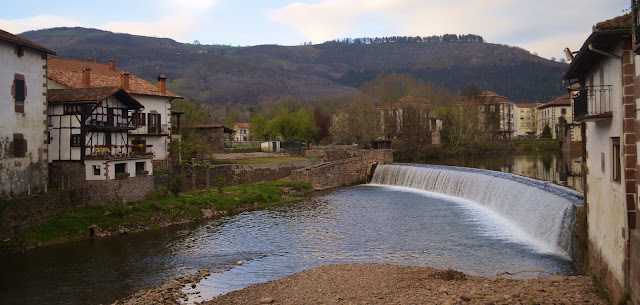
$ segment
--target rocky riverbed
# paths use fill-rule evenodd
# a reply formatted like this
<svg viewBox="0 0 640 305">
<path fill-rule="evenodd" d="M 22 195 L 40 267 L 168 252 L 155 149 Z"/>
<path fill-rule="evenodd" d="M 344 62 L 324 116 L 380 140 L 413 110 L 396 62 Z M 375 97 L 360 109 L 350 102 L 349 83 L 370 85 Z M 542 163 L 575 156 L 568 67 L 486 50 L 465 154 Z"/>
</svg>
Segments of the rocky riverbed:
<svg viewBox="0 0 640 305">
<path fill-rule="evenodd" d="M 403 266 L 384 264 L 343 264 L 341 265 L 329 265 L 312 269 L 278 280 L 252 286 L 220 296 L 203 304 L 211 305 L 222 304 L 410 304 L 524 304 L 610 304 L 600 294 L 592 279 L 584 276 L 567 276 L 541 277 L 522 280 L 510 279 L 498 276 L 491 278 L 469 276 L 455 270 L 440 270 L 424 267 Z M 209 274 L 205 269 L 193 277 L 182 277 L 163 285 L 159 288 L 142 292 L 113 304 L 177 304 L 186 297 L 179 287 L 192 287 L 197 292 L 197 281 Z"/>
</svg>

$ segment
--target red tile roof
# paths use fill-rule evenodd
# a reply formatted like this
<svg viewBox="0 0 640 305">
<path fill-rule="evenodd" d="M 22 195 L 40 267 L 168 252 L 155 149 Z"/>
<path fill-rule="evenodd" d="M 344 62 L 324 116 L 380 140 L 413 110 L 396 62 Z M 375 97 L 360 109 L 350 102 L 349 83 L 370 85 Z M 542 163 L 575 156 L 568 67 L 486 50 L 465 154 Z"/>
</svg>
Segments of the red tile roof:
<svg viewBox="0 0 640 305">
<path fill-rule="evenodd" d="M 609 30 L 628 29 L 632 29 L 633 25 L 633 18 L 631 13 L 629 13 L 624 15 L 620 16 L 604 21 L 600 22 L 595 25 L 594 30 L 601 31 Z"/>
<path fill-rule="evenodd" d="M 36 43 L 16 35 L 10 33 L 0 29 L 0 40 L 8 41 L 16 44 L 24 46 L 41 51 L 42 51 L 49 54 L 55 54 L 55 51 L 52 50 Z"/>
<path fill-rule="evenodd" d="M 538 109 L 549 108 L 547 107 L 566 106 L 571 106 L 572 99 L 570 94 L 568 93 L 560 97 L 556 98 L 551 101 L 538 106 Z"/>
<path fill-rule="evenodd" d="M 59 58 L 49 58 L 47 62 L 48 71 L 47 72 L 47 77 L 65 86 L 72 88 L 84 88 L 82 81 L 82 69 L 86 67 L 90 68 L 90 83 L 91 87 L 121 87 L 121 74 L 123 71 L 116 69 L 111 69 L 108 64 Z M 180 98 L 181 96 L 168 91 L 164 94 L 160 92 L 157 86 L 146 81 L 134 75 L 129 75 L 129 89 L 125 91 L 131 94 L 147 95 Z"/>
<path fill-rule="evenodd" d="M 235 123 L 235 127 L 236 126 L 239 128 L 250 128 L 251 126 L 251 124 L 249 123 Z"/>
<path fill-rule="evenodd" d="M 536 107 L 541 105 L 541 103 L 523 103 L 521 104 L 514 104 L 519 108 L 536 108 Z"/>
<path fill-rule="evenodd" d="M 486 90 L 482 92 L 478 95 L 481 96 L 488 96 L 495 97 L 499 96 L 498 94 L 488 90 Z"/>
</svg>

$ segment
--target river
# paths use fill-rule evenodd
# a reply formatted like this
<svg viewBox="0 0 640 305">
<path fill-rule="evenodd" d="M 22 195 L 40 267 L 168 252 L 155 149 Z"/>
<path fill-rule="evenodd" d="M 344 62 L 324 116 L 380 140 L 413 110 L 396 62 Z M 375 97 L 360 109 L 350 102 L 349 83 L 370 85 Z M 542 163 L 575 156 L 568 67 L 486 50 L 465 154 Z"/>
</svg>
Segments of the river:
<svg viewBox="0 0 640 305">
<path fill-rule="evenodd" d="M 0 257 L 0 304 L 90 304 L 109 303 L 132 294 L 141 289 L 149 289 L 177 276 L 205 268 L 210 268 L 213 274 L 195 287 L 201 293 L 191 301 L 200 301 L 253 284 L 276 279 L 320 265 L 355 262 L 374 262 L 452 268 L 476 275 L 491 276 L 505 271 L 540 270 L 558 274 L 574 274 L 573 263 L 562 256 L 547 252 L 525 237 L 513 235 L 508 222 L 487 210 L 456 198 L 425 192 L 394 187 L 365 185 L 320 192 L 305 200 L 210 221 L 103 239 L 81 241 L 39 248 L 22 254 Z M 241 267 L 234 264 L 237 260 L 245 261 Z"/>
</svg>

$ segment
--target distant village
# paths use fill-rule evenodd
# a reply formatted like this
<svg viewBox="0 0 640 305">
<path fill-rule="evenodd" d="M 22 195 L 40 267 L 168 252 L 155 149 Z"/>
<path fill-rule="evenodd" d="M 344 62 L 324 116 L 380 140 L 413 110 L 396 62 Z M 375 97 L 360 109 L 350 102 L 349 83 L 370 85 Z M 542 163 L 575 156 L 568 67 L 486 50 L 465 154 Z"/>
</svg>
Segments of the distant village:
<svg viewBox="0 0 640 305">
<path fill-rule="evenodd" d="M 166 170 L 192 157 L 182 155 L 175 147 L 181 140 L 181 117 L 185 113 L 171 107 L 171 102 L 181 96 L 167 90 L 167 76 L 158 75 L 156 84 L 119 69 L 116 60 L 105 62 L 83 61 L 54 57 L 55 51 L 0 29 L 0 79 L 3 110 L 0 116 L 0 189 L 3 198 L 42 192 L 57 188 L 71 188 L 82 191 L 87 201 L 100 199 L 101 193 L 115 192 L 127 183 L 127 192 L 146 193 L 154 184 L 136 178 L 153 176 L 154 171 Z M 637 303 L 640 298 L 640 215 L 638 209 L 640 190 L 640 157 L 637 153 L 640 141 L 640 67 L 640 35 L 638 19 L 629 14 L 597 24 L 578 52 L 567 51 L 572 61 L 562 77 L 569 93 L 543 103 L 514 104 L 509 98 L 485 88 L 473 97 L 473 107 L 479 114 L 482 130 L 497 139 L 505 140 L 550 138 L 559 140 L 566 150 L 579 151 L 582 156 L 582 171 L 585 176 L 585 198 L 590 266 L 609 293 L 613 304 L 618 304 L 627 295 Z M 406 95 L 389 105 L 374 108 L 383 134 L 371 139 L 368 148 L 393 148 L 397 132 L 411 127 L 410 115 L 418 113 L 421 121 L 427 122 L 428 138 L 432 147 L 441 145 L 446 126 L 429 100 Z M 213 124 L 194 126 L 213 153 L 221 152 L 235 143 L 247 143 L 267 152 L 282 152 L 281 137 L 265 139 L 252 136 L 252 125 L 248 122 L 239 122 L 232 126 Z M 347 109 L 332 114 L 332 127 L 351 120 Z"/>
</svg>

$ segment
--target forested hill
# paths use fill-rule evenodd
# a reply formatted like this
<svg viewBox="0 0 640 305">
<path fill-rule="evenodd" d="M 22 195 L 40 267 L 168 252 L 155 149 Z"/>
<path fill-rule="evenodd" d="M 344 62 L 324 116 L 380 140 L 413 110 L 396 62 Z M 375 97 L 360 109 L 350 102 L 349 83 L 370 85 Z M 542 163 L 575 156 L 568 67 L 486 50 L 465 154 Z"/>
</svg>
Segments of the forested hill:
<svg viewBox="0 0 640 305">
<path fill-rule="evenodd" d="M 55 50 L 60 57 L 85 60 L 90 57 L 99 62 L 115 59 L 117 67 L 149 80 L 155 80 L 157 73 L 168 76 L 168 88 L 174 92 L 193 99 L 209 103 L 254 104 L 264 100 L 292 96 L 308 99 L 353 92 L 365 82 L 374 79 L 377 75 L 394 72 L 411 74 L 416 78 L 456 91 L 469 82 L 475 81 L 482 90 L 490 90 L 506 96 L 514 102 L 545 102 L 565 93 L 561 84 L 561 76 L 567 65 L 537 57 L 520 48 L 482 42 L 482 37 L 474 35 L 463 35 L 453 41 L 450 36 L 434 36 L 417 39 L 373 38 L 369 41 L 358 39 L 334 41 L 314 45 L 286 46 L 269 45 L 242 47 L 180 43 L 170 39 L 146 37 L 82 28 L 55 28 L 44 30 L 25 32 L 21 36 Z"/>
</svg>

